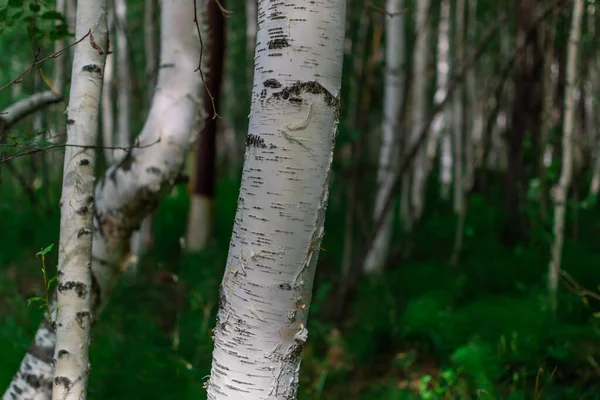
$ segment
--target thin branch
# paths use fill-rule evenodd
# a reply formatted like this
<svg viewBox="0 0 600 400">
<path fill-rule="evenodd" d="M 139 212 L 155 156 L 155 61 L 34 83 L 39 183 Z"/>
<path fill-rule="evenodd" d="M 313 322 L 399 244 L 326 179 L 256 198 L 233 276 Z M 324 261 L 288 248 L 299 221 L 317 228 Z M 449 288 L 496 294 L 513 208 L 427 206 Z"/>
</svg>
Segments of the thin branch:
<svg viewBox="0 0 600 400">
<path fill-rule="evenodd" d="M 224 8 L 220 1 L 221 0 L 212 0 L 213 1 L 217 4 L 224 18 L 226 18 L 230 17 L 233 13 L 233 12 Z"/>
<path fill-rule="evenodd" d="M 130 151 L 135 148 L 143 149 L 154 145 L 160 142 L 160 138 L 154 142 L 144 145 L 122 146 L 88 146 L 78 145 L 56 144 L 45 147 L 31 146 L 18 144 L 2 145 L 0 147 L 29 149 L 7 157 L 0 154 L 0 164 L 7 162 L 19 157 L 36 154 L 42 152 L 59 148 L 64 148 L 68 147 L 88 149 L 108 149 Z"/>
<path fill-rule="evenodd" d="M 380 13 L 392 18 L 398 16 L 400 16 L 408 12 L 409 8 L 405 8 L 397 12 L 391 13 L 393 12 L 389 12 L 382 8 L 375 5 L 371 2 L 369 2 L 365 4 L 365 8 L 370 8 Z"/>
<path fill-rule="evenodd" d="M 57 58 L 61 56 L 64 51 L 78 44 L 91 35 L 91 30 L 81 38 L 62 49 L 42 59 L 38 60 L 40 50 L 38 49 L 35 55 L 31 65 L 19 75 L 11 81 L 0 88 L 0 92 L 12 85 L 17 83 L 21 83 L 23 76 L 30 72 L 34 68 L 44 63 L 52 58 Z"/>
<path fill-rule="evenodd" d="M 204 87 L 211 101 L 213 109 L 213 119 L 221 116 L 217 115 L 215 100 L 205 80 L 204 75 L 202 68 L 203 55 L 204 51 L 204 45 L 202 36 L 201 31 L 199 25 L 197 7 L 197 0 L 194 0 L 193 4 L 194 6 L 194 19 L 193 21 L 195 24 L 199 38 L 200 44 L 200 51 L 198 67 L 194 72 L 200 72 L 201 80 Z"/>
</svg>

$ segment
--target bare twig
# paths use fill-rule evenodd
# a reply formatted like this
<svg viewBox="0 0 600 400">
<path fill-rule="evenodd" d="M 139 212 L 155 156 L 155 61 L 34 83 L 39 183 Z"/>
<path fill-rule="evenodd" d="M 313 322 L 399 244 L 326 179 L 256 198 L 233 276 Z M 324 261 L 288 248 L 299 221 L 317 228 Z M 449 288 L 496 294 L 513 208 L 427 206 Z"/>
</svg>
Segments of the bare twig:
<svg viewBox="0 0 600 400">
<path fill-rule="evenodd" d="M 124 147 L 125 146 L 86 146 L 78 145 L 56 144 L 44 147 L 25 145 L 15 143 L 13 144 L 0 145 L 0 147 L 27 149 L 16 154 L 11 155 L 7 157 L 0 155 L 0 164 L 7 162 L 19 157 L 36 154 L 42 152 L 59 148 L 64 148 L 68 147 L 88 149 L 108 149 L 130 151 L 136 148 L 143 149 L 154 145 L 160 142 L 160 138 L 155 141 L 146 145 L 136 145 Z"/>
<path fill-rule="evenodd" d="M 563 281 L 565 282 L 565 286 L 568 290 L 581 297 L 589 297 L 600 301 L 600 294 L 594 292 L 587 289 L 582 286 L 569 274 L 565 270 L 561 269 L 559 271 L 561 276 L 563 277 Z"/>
<path fill-rule="evenodd" d="M 389 12 L 382 8 L 375 5 L 371 2 L 369 2 L 365 4 L 365 8 L 370 8 L 389 17 L 394 18 L 392 17 L 400 16 L 406 13 L 410 9 L 406 8 L 405 8 L 397 12 L 391 13 L 393 12 Z"/>
<path fill-rule="evenodd" d="M 213 109 L 213 118 L 220 118 L 217 112 L 216 107 L 215 100 L 211 92 L 206 83 L 204 75 L 202 68 L 202 64 L 204 49 L 204 45 L 200 27 L 197 15 L 197 0 L 194 0 L 193 4 L 194 6 L 194 19 L 193 21 L 195 24 L 199 38 L 200 44 L 200 53 L 198 67 L 194 72 L 200 72 L 201 79 L 204 87 L 211 101 Z M 221 4 L 217 2 L 217 4 Z"/>
<path fill-rule="evenodd" d="M 42 59 L 38 60 L 40 50 L 38 49 L 30 66 L 15 78 L 11 81 L 0 88 L 0 92 L 12 85 L 17 83 L 21 83 L 23 76 L 30 72 L 34 68 L 44 63 L 52 58 L 57 58 L 61 56 L 64 51 L 80 43 L 89 36 L 91 35 L 91 29 L 84 36 L 62 49 Z"/>
<path fill-rule="evenodd" d="M 233 13 L 233 12 L 224 8 L 220 1 L 221 0 L 211 0 L 213 1 L 217 4 L 224 18 L 226 18 L 230 17 Z"/>
</svg>

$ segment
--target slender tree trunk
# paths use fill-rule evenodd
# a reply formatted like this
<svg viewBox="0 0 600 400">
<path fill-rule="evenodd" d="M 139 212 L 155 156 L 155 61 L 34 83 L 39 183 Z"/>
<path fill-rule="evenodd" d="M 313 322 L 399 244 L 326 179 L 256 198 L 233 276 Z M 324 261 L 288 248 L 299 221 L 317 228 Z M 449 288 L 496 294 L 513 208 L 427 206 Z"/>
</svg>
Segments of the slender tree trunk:
<svg viewBox="0 0 600 400">
<path fill-rule="evenodd" d="M 306 325 L 315 270 L 321 241 L 328 194 L 328 183 L 336 131 L 344 45 L 345 0 L 315 1 L 298 6 L 294 3 L 273 3 L 267 0 L 260 0 L 258 14 L 260 18 L 257 39 L 255 78 L 244 168 L 237 211 L 226 269 L 220 292 L 220 303 L 215 331 L 212 371 L 208 385 L 208 399 L 241 398 L 296 399 L 302 351 L 307 339 Z"/>
<path fill-rule="evenodd" d="M 245 0 L 246 4 L 246 34 L 247 46 L 248 72 L 248 82 L 250 85 L 253 81 L 254 67 L 254 58 L 257 34 L 257 23 L 258 19 L 257 10 L 257 0 Z"/>
<path fill-rule="evenodd" d="M 156 0 L 145 0 L 144 17 L 144 39 L 146 67 L 146 75 L 147 83 L 146 88 L 147 92 L 148 108 L 149 108 L 151 104 L 155 86 L 158 66 L 158 31 L 156 26 L 157 12 L 157 7 Z"/>
<path fill-rule="evenodd" d="M 398 160 L 400 156 L 400 128 L 399 113 L 405 89 L 405 39 L 404 14 L 400 13 L 403 8 L 403 0 L 387 0 L 386 35 L 386 62 L 383 123 L 377 179 L 379 183 L 375 201 L 374 220 L 380 218 L 382 212 L 383 202 L 389 194 L 398 166 Z M 364 266 L 365 272 L 377 272 L 381 270 L 388 254 L 391 239 L 393 210 L 389 210 L 385 217 L 385 221 L 367 255 Z"/>
<path fill-rule="evenodd" d="M 454 148 L 454 209 L 459 218 L 463 212 L 464 206 L 464 151 L 465 147 L 464 122 L 464 107 L 463 98 L 464 90 L 462 85 L 454 92 L 453 105 L 453 126 Z M 461 62 L 464 58 L 464 28 L 465 0 L 457 0 L 456 4 L 455 25 L 455 58 Z"/>
<path fill-rule="evenodd" d="M 558 12 L 556 11 L 546 27 L 545 34 L 546 35 L 545 42 L 543 81 L 543 107 L 541 115 L 540 142 L 540 149 L 545 153 L 549 141 L 552 125 L 552 109 L 554 101 L 554 86 L 552 80 L 552 65 L 554 58 L 554 44 L 556 28 L 556 24 Z M 539 181 L 540 199 L 540 211 L 542 222 L 547 221 L 548 204 L 548 200 L 546 180 L 546 168 L 544 164 L 544 157 L 540 156 L 537 161 L 536 170 Z"/>
<path fill-rule="evenodd" d="M 429 102 L 428 81 L 428 65 L 430 49 L 430 30 L 429 15 L 431 0 L 421 0 L 417 2 L 416 15 L 416 21 L 417 37 L 415 43 L 413 65 L 414 86 L 412 92 L 412 110 L 410 148 L 418 141 L 426 119 Z M 412 217 L 411 225 L 421 218 L 424 208 L 426 184 L 426 155 L 425 150 L 422 146 L 413 160 L 413 184 L 411 190 L 411 219 Z"/>
<path fill-rule="evenodd" d="M 204 104 L 206 116 L 196 152 L 195 171 L 191 197 L 186 239 L 187 250 L 197 251 L 206 248 L 212 235 L 213 226 L 216 171 L 216 141 L 218 114 L 220 107 L 220 94 L 224 63 L 225 39 L 225 22 L 223 14 L 216 1 L 207 1 L 208 35 L 204 42 L 208 44 L 206 55 L 208 58 L 206 78 L 206 87 L 204 99 Z M 225 1 L 221 0 L 221 6 L 225 7 Z"/>
<path fill-rule="evenodd" d="M 573 160 L 575 105 L 574 94 L 577 87 L 578 73 L 578 52 L 580 44 L 582 16 L 584 9 L 584 0 L 574 0 L 572 21 L 569 38 L 566 72 L 566 82 L 564 106 L 565 112 L 563 123 L 562 156 L 562 163 L 561 172 L 558 184 L 555 189 L 554 229 L 553 227 L 554 240 L 551 250 L 551 259 L 548 274 L 548 287 L 552 310 L 557 311 L 557 296 L 562 249 L 563 245 L 566 204 L 573 173 Z"/>
<path fill-rule="evenodd" d="M 523 238 L 526 227 L 521 212 L 520 207 L 528 181 L 525 173 L 523 140 L 527 133 L 532 138 L 533 150 L 530 154 L 535 161 L 539 155 L 540 120 L 543 104 L 543 59 L 544 53 L 541 38 L 541 28 L 537 20 L 537 15 L 544 0 L 518 0 L 514 2 L 517 23 L 516 48 L 523 49 L 517 57 L 513 71 L 514 91 L 510 121 L 510 126 L 507 131 L 508 155 L 508 168 L 506 176 L 505 205 L 504 225 L 502 231 L 502 238 L 504 243 L 509 246 L 515 245 Z"/>
<path fill-rule="evenodd" d="M 116 49 L 116 66 L 118 83 L 117 90 L 117 105 L 118 110 L 116 140 L 118 147 L 127 148 L 130 146 L 131 129 L 130 125 L 131 117 L 131 99 L 132 85 L 130 67 L 128 39 L 127 36 L 127 7 L 126 0 L 114 0 L 114 15 L 116 40 L 117 44 Z M 119 149 L 114 151 L 114 159 L 119 160 L 127 154 L 125 150 Z"/>
<path fill-rule="evenodd" d="M 91 321 L 92 275 L 91 271 L 93 218 L 94 212 L 95 150 L 84 146 L 94 146 L 97 140 L 99 110 L 103 72 L 108 45 L 108 32 L 105 0 L 79 0 L 76 25 L 76 37 L 82 37 L 91 29 L 97 49 L 87 43 L 77 47 L 74 54 L 67 126 L 67 147 L 65 153 L 63 185 L 62 186 L 60 235 L 57 282 L 56 345 L 54 353 L 54 375 L 52 395 L 56 399 L 75 400 L 87 398 L 88 356 Z"/>
<path fill-rule="evenodd" d="M 447 199 L 452 179 L 452 155 L 451 138 L 448 131 L 452 117 L 450 111 L 444 110 L 434 116 L 430 137 L 427 143 L 427 160 L 430 171 L 439 145 L 440 149 L 440 176 L 441 192 L 442 198 Z M 450 0 L 443 0 L 441 4 L 439 28 L 437 46 L 437 63 L 436 67 L 437 81 L 437 89 L 434 96 L 434 101 L 436 106 L 446 99 L 447 93 L 447 89 L 450 71 L 450 61 L 449 57 L 450 49 L 450 18 L 451 14 L 450 5 Z"/>
<path fill-rule="evenodd" d="M 129 239 L 131 234 L 148 214 L 155 210 L 161 198 L 171 191 L 180 173 L 186 153 L 193 144 L 195 121 L 201 104 L 199 75 L 196 71 L 199 55 L 199 39 L 193 27 L 193 4 L 182 0 L 164 0 L 162 10 L 161 63 L 155 93 L 149 116 L 139 137 L 140 146 L 133 149 L 125 159 L 110 168 L 96 186 L 92 258 L 92 314 L 95 318 L 106 303 L 125 262 L 129 256 Z M 51 367 L 56 339 L 52 326 L 53 320 L 44 319 L 16 375 L 2 400 L 48 400 L 53 376 Z"/>
<path fill-rule="evenodd" d="M 113 103 L 113 82 L 114 74 L 115 54 L 112 52 L 114 44 L 110 41 L 114 38 L 114 7 L 111 7 L 113 3 L 109 1 L 109 7 L 108 18 L 109 40 L 109 49 L 111 53 L 107 55 L 103 79 L 103 85 L 101 105 L 102 125 L 102 141 L 104 148 L 104 156 L 107 163 L 110 164 L 114 162 L 114 150 L 111 148 L 115 146 L 114 136 L 115 130 Z"/>
</svg>

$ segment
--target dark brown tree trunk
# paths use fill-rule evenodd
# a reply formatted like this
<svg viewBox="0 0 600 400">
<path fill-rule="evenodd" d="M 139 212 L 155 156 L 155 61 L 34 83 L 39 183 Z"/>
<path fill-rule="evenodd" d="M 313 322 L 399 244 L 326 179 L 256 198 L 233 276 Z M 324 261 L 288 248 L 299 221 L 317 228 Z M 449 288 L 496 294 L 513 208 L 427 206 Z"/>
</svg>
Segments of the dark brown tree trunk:
<svg viewBox="0 0 600 400">
<path fill-rule="evenodd" d="M 524 140 L 529 137 L 531 144 L 531 155 L 534 161 L 533 165 L 538 165 L 537 161 L 541 154 L 540 132 L 541 114 L 543 106 L 543 83 L 544 49 L 542 41 L 542 25 L 535 26 L 537 14 L 544 0 L 515 0 L 515 7 L 517 28 L 516 37 L 516 47 L 525 49 L 518 55 L 515 65 L 513 75 L 515 94 L 512 110 L 511 126 L 508 130 L 506 136 L 508 147 L 508 167 L 506 177 L 505 214 L 502 238 L 505 244 L 511 246 L 516 244 L 523 239 L 523 233 L 526 228 L 520 209 L 527 186 L 528 176 L 524 163 Z"/>
<path fill-rule="evenodd" d="M 205 40 L 205 45 L 209 51 L 203 55 L 208 57 L 208 70 L 204 77 L 205 81 L 204 94 L 205 119 L 196 152 L 195 173 L 192 183 L 192 197 L 198 202 L 211 207 L 215 196 L 216 166 L 216 137 L 221 85 L 223 73 L 225 42 L 225 32 L 224 17 L 217 1 L 208 1 L 207 7 L 208 29 L 208 36 Z M 199 212 L 191 211 L 189 220 L 188 233 L 188 247 L 193 250 L 198 250 L 205 247 L 207 238 L 206 232 L 212 231 L 212 213 Z M 200 230 L 197 224 L 203 224 L 206 228 Z M 225 6 L 225 0 L 220 0 L 221 5 Z"/>
</svg>

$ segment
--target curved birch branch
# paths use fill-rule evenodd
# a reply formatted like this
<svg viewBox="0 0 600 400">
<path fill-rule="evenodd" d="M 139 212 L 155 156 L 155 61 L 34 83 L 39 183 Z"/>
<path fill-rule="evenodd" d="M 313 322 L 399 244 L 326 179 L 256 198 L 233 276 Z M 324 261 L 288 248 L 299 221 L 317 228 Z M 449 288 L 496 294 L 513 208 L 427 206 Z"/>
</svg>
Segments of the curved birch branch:
<svg viewBox="0 0 600 400">
<path fill-rule="evenodd" d="M 162 9 L 161 62 L 157 85 L 150 112 L 139 138 L 140 147 L 132 149 L 120 163 L 111 167 L 95 187 L 95 207 L 92 258 L 92 312 L 95 319 L 106 304 L 112 289 L 129 255 L 129 237 L 147 215 L 157 207 L 160 200 L 176 183 L 187 152 L 194 143 L 199 108 L 201 104 L 199 75 L 195 71 L 199 54 L 198 39 L 192 23 L 193 9 L 189 3 L 181 0 L 165 0 Z M 49 400 L 51 383 L 53 376 L 51 364 L 56 338 L 51 322 L 45 319 L 38 330 L 35 339 L 23 360 L 19 369 L 2 400 Z"/>
</svg>

